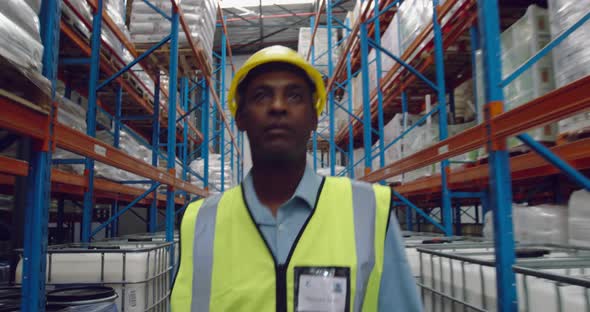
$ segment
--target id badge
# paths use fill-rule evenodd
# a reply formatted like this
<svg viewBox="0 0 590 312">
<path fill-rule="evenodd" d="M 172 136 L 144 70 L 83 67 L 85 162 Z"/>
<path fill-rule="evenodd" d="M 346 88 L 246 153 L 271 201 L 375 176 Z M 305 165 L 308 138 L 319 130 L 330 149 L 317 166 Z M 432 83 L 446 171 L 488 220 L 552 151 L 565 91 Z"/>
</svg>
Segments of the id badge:
<svg viewBox="0 0 590 312">
<path fill-rule="evenodd" d="M 295 312 L 346 312 L 350 311 L 349 303 L 350 299 L 350 268 L 346 267 L 294 267 L 295 280 Z"/>
</svg>

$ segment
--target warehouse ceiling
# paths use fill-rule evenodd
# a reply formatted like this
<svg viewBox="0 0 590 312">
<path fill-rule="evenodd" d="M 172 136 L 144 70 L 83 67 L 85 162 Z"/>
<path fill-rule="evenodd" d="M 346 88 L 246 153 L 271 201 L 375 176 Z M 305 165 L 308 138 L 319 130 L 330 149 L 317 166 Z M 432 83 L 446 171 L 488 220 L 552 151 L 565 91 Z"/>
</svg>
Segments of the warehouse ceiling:
<svg viewBox="0 0 590 312">
<path fill-rule="evenodd" d="M 310 27 L 310 17 L 314 16 L 317 9 L 317 1 L 313 0 L 224 0 L 221 5 L 228 29 L 228 34 L 234 54 L 248 54 L 265 47 L 276 44 L 284 45 L 296 49 L 299 35 L 299 27 Z M 342 0 L 335 14 L 336 18 L 344 18 L 347 10 L 352 10 L 356 1 L 352 0 Z M 221 30 L 217 27 L 215 39 L 215 50 L 220 51 Z M 325 23 L 325 15 L 321 15 L 320 23 Z"/>
</svg>

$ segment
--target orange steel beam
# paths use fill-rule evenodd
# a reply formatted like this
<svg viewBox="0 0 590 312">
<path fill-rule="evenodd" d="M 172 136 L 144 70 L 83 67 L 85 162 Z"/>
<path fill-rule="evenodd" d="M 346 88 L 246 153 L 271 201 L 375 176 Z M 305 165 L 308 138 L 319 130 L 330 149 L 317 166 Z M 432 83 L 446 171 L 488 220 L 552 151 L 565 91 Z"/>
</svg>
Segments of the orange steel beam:
<svg viewBox="0 0 590 312">
<path fill-rule="evenodd" d="M 28 162 L 4 156 L 0 156 L 0 173 L 18 176 L 28 176 Z"/>
<path fill-rule="evenodd" d="M 235 72 L 235 67 L 233 62 L 233 58 L 231 46 L 228 34 L 227 26 L 223 15 L 220 3 L 219 2 L 217 6 L 218 10 L 218 15 L 221 23 L 222 29 L 222 30 L 226 35 L 226 44 L 228 51 L 229 56 L 231 65 L 232 67 L 232 72 Z"/>
<path fill-rule="evenodd" d="M 125 197 L 131 201 L 145 192 L 145 189 L 125 185 L 104 179 L 100 178 L 95 178 L 95 185 L 96 197 L 98 198 L 121 199 Z M 52 184 L 53 182 L 52 190 L 57 192 L 70 193 L 82 195 L 84 188 L 87 184 L 87 178 L 84 176 L 66 172 L 55 168 L 52 168 Z M 141 203 L 148 204 L 153 200 L 153 195 L 149 193 Z M 165 203 L 164 196 L 160 196 L 159 204 L 163 207 Z M 177 197 L 176 200 L 177 204 L 182 204 L 184 199 Z"/>
<path fill-rule="evenodd" d="M 480 124 L 461 133 L 431 146 L 410 156 L 393 163 L 371 173 L 361 179 L 370 182 L 375 182 L 399 175 L 470 151 L 486 144 L 486 127 L 493 127 L 492 140 L 504 139 L 518 134 L 530 129 L 563 119 L 590 108 L 590 76 L 588 76 L 551 92 L 528 103 L 503 113 L 495 117 L 488 123 Z"/>
<path fill-rule="evenodd" d="M 537 154 L 533 152 L 528 153 L 510 158 L 510 165 L 512 173 L 512 181 L 518 181 L 527 179 L 552 175 L 560 173 L 560 171 Z M 554 153 L 577 169 L 581 170 L 590 168 L 590 140 L 588 138 L 550 148 Z M 449 183 L 452 189 L 469 188 L 476 186 L 481 188 L 486 186 L 488 182 L 489 172 L 488 164 L 484 164 L 473 167 L 455 170 L 451 171 Z M 425 195 L 435 192 L 440 191 L 441 187 L 440 176 L 436 175 L 431 177 L 407 183 L 399 186 L 395 186 L 394 189 L 402 194 L 414 196 Z"/>
<path fill-rule="evenodd" d="M 306 56 L 306 60 L 310 61 L 309 60 L 310 56 L 311 56 L 311 52 L 314 42 L 315 37 L 319 24 L 319 18 L 326 5 L 326 1 L 324 0 L 320 0 L 319 6 L 314 19 L 314 27 L 313 29 L 309 47 Z M 367 1 L 371 1 L 373 0 L 369 0 Z"/>
<path fill-rule="evenodd" d="M 131 172 L 143 177 L 166 184 L 187 192 L 205 197 L 209 194 L 204 190 L 181 180 L 158 168 L 154 167 L 103 142 L 95 138 L 90 137 L 78 131 L 58 123 L 54 127 L 54 135 L 57 146 L 80 155 L 88 157 L 112 166 L 121 169 Z M 0 97 L 0 111 L 4 111 L 0 116 L 0 127 L 5 129 L 14 131 L 37 139 L 41 139 L 45 138 L 48 121 L 48 115 L 37 111 L 15 102 L 9 99 Z"/>
</svg>

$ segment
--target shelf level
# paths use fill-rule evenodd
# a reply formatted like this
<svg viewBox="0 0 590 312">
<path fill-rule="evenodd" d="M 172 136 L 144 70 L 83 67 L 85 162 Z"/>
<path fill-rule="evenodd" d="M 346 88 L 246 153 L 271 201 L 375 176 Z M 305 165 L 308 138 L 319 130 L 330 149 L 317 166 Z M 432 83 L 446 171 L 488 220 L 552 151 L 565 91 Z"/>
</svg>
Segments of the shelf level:
<svg viewBox="0 0 590 312">
<path fill-rule="evenodd" d="M 516 183 L 520 181 L 535 178 L 544 177 L 561 173 L 558 169 L 546 161 L 540 156 L 534 152 L 530 152 L 525 154 L 516 156 L 510 158 L 510 162 L 512 181 Z M 479 188 L 483 188 L 487 186 L 489 179 L 489 168 L 488 164 L 482 164 L 472 167 L 452 170 L 449 176 L 449 185 L 451 189 L 455 191 L 464 189 Z M 590 139 L 584 139 L 568 143 L 551 148 L 554 153 L 577 169 L 582 170 L 590 169 Z M 399 186 L 394 186 L 395 190 L 406 196 L 425 196 L 441 191 L 441 182 L 440 175 L 435 175 L 430 177 L 421 179 L 403 184 Z"/>
<path fill-rule="evenodd" d="M 173 187 L 193 194 L 205 197 L 209 194 L 204 190 L 179 179 L 164 170 L 154 167 L 103 142 L 58 123 L 54 127 L 54 139 L 57 146 L 74 153 L 91 158 L 106 164 Z M 0 110 L 4 112 L 0 117 L 0 124 L 2 128 L 41 140 L 46 139 L 50 123 L 48 115 L 25 106 L 11 99 L 0 97 Z"/>
<path fill-rule="evenodd" d="M 492 127 L 492 140 L 502 140 L 534 128 L 540 127 L 549 123 L 558 121 L 581 112 L 590 108 L 590 75 L 551 92 L 528 103 L 503 113 L 492 119 L 489 124 L 485 123 L 475 126 L 459 134 L 431 146 L 410 156 L 388 165 L 365 176 L 362 180 L 374 182 L 397 176 L 403 173 L 418 169 L 473 150 L 486 144 L 486 127 Z"/>
</svg>

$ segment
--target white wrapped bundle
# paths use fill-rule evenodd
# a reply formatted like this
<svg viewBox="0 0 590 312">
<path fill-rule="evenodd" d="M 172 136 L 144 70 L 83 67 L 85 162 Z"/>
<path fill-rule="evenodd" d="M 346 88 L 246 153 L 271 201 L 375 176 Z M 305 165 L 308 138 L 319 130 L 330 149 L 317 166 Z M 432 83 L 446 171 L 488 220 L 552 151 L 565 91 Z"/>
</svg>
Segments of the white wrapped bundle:
<svg viewBox="0 0 590 312">
<path fill-rule="evenodd" d="M 0 3 L 0 13 L 7 17 L 12 21 L 25 32 L 36 41 L 41 42 L 39 31 L 39 20 L 33 8 L 27 3 L 23 0 L 5 0 Z"/>
<path fill-rule="evenodd" d="M 505 76 L 510 74 L 535 54 L 550 41 L 547 10 L 531 4 L 523 17 L 501 34 L 502 56 L 502 71 Z M 504 88 L 505 109 L 509 110 L 524 104 L 549 92 L 554 89 L 553 68 L 550 55 L 543 58 L 511 83 Z M 484 115 L 484 83 L 482 57 L 481 52 L 476 52 L 476 59 L 478 71 L 476 78 L 478 93 L 477 103 L 479 112 L 479 121 L 483 121 Z M 558 124 L 550 124 L 541 128 L 535 129 L 528 132 L 535 140 L 545 142 L 555 142 L 558 130 Z M 508 146 L 513 147 L 521 145 L 520 141 L 515 138 L 508 138 Z"/>
<path fill-rule="evenodd" d="M 398 15 L 396 14 L 381 37 L 381 46 L 395 56 L 401 56 L 401 52 L 399 44 L 399 29 L 398 25 L 399 21 Z M 372 49 L 368 57 L 369 63 L 369 86 L 370 90 L 375 90 L 377 83 L 377 63 L 372 61 L 376 58 L 375 49 Z M 381 53 L 381 75 L 379 75 L 379 79 L 383 78 L 395 64 L 395 60 L 383 53 Z"/>
<path fill-rule="evenodd" d="M 215 3 L 211 0 L 185 0 L 179 2 L 183 11 L 184 17 L 190 29 L 190 35 L 204 50 L 211 61 L 211 56 L 214 36 L 216 19 L 216 8 Z M 134 0 L 132 10 L 130 28 L 132 41 L 136 43 L 154 43 L 159 41 L 171 33 L 171 23 L 141 0 Z M 159 0 L 150 2 L 167 14 L 170 14 L 172 7 L 171 2 L 167 0 Z M 183 30 L 179 28 L 179 45 L 184 47 L 188 43 L 186 36 Z"/>
<path fill-rule="evenodd" d="M 575 245 L 590 247 L 590 211 L 589 207 L 590 199 L 590 193 L 584 190 L 580 190 L 572 193 L 568 204 L 569 206 L 569 243 Z"/>
<path fill-rule="evenodd" d="M 233 184 L 233 181 L 231 167 L 228 156 L 223 164 L 221 162 L 221 155 L 209 153 L 208 172 L 208 177 L 209 189 L 213 191 L 221 189 L 221 171 L 222 165 L 224 170 L 223 176 L 224 180 L 224 190 L 231 188 Z M 204 176 L 204 158 L 199 158 L 191 162 L 190 167 L 195 172 L 202 177 Z M 194 184 L 199 187 L 203 187 L 203 184 L 201 180 L 197 178 Z"/>
<path fill-rule="evenodd" d="M 521 243 L 564 244 L 568 243 L 568 210 L 566 206 L 548 205 L 541 205 L 529 206 L 517 204 L 513 204 L 512 211 L 513 228 L 515 240 Z M 489 211 L 485 216 L 483 233 L 485 238 L 493 240 L 493 233 L 494 229 L 493 222 L 493 212 Z"/>
<path fill-rule="evenodd" d="M 555 47 L 552 54 L 555 71 L 555 82 L 557 87 L 561 87 L 576 80 L 590 75 L 590 51 L 587 47 L 590 36 L 590 23 L 586 22 L 562 41 L 560 44 Z M 550 0 L 548 2 L 551 33 L 551 37 L 555 38 L 568 29 L 588 12 L 590 7 L 590 0 Z M 590 114 L 586 113 L 582 113 L 575 116 L 559 121 L 559 131 L 562 133 L 572 133 L 590 127 Z"/>
<path fill-rule="evenodd" d="M 26 12 L 28 7 L 30 12 L 34 17 L 29 16 L 31 23 L 27 23 L 17 16 L 12 16 L 6 15 L 2 12 L 11 12 L 14 8 L 9 6 L 14 2 L 9 2 L 0 6 L 4 8 L 0 14 L 0 55 L 19 67 L 21 70 L 27 71 L 40 72 L 42 68 L 41 60 L 43 52 L 43 47 L 40 41 L 38 29 L 35 33 L 37 36 L 31 36 L 30 33 L 38 22 L 37 18 L 26 4 L 18 7 Z M 19 25 L 26 25 L 25 30 Z"/>
<path fill-rule="evenodd" d="M 328 75 L 328 60 L 329 56 L 327 51 L 329 47 L 328 42 L 328 30 L 325 28 L 318 28 L 316 31 L 316 36 L 314 40 L 314 48 L 313 53 L 314 57 L 313 61 L 311 54 L 309 57 L 310 62 L 324 75 Z M 301 27 L 299 30 L 298 53 L 305 57 L 309 49 L 311 41 L 312 29 L 309 27 Z M 334 67 L 338 61 L 339 55 L 339 51 L 336 47 L 338 42 L 338 31 L 334 28 L 332 31 L 332 62 Z"/>
<path fill-rule="evenodd" d="M 87 129 L 86 120 L 86 110 L 79 105 L 61 96 L 57 96 L 56 99 L 59 104 L 59 108 L 57 111 L 58 122 L 65 125 L 77 130 L 85 134 Z"/>
</svg>

